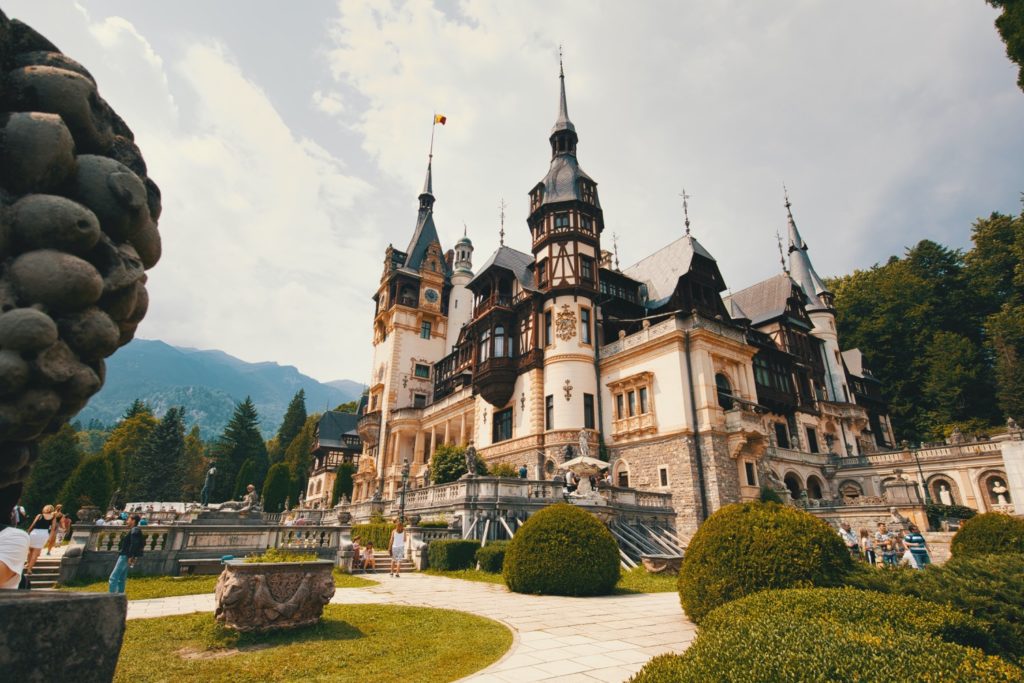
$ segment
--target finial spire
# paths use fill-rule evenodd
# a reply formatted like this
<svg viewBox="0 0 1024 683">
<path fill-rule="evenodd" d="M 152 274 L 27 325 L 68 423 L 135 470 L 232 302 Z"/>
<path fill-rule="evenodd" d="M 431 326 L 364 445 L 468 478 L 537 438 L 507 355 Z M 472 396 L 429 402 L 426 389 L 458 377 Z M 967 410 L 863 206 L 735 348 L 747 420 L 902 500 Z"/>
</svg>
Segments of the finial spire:
<svg viewBox="0 0 1024 683">
<path fill-rule="evenodd" d="M 613 248 L 615 263 L 615 270 L 618 271 L 620 270 L 619 261 L 618 247 L 617 242 L 617 233 L 613 233 Z"/>
<path fill-rule="evenodd" d="M 468 228 L 465 222 L 464 223 L 464 234 L 463 236 L 464 238 L 468 236 Z"/>
<path fill-rule="evenodd" d="M 776 233 L 777 243 L 780 259 L 781 266 L 784 273 L 788 274 L 789 272 L 786 264 L 781 235 L 777 229 Z"/>
<path fill-rule="evenodd" d="M 559 49 L 559 66 L 560 94 L 558 116 L 552 132 L 553 134 L 559 131 L 567 130 L 575 133 L 575 128 L 569 118 L 567 111 L 567 102 L 565 84 L 565 79 L 563 57 L 562 49 L 560 44 Z"/>
<path fill-rule="evenodd" d="M 685 231 L 685 236 L 690 236 L 690 221 L 688 215 L 688 200 L 691 196 L 686 193 L 685 188 L 683 188 L 680 194 L 683 200 L 684 219 Z"/>
<path fill-rule="evenodd" d="M 500 246 L 504 246 L 504 239 L 505 233 L 504 228 L 505 214 L 505 210 L 507 205 L 503 197 L 499 203 L 500 215 L 500 230 L 499 234 L 500 240 Z"/>
</svg>

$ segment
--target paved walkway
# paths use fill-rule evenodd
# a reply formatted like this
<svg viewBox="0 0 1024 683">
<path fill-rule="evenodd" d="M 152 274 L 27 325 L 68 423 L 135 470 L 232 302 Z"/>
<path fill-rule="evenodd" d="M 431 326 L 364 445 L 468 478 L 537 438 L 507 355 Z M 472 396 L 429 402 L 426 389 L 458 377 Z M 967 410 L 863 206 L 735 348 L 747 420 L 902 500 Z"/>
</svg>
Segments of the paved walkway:
<svg viewBox="0 0 1024 683">
<path fill-rule="evenodd" d="M 359 589 L 338 589 L 332 602 L 348 604 L 395 604 L 456 609 L 498 620 L 513 629 L 514 641 L 508 653 L 497 663 L 463 680 L 479 683 L 523 683 L 546 680 L 619 683 L 638 671 L 647 660 L 658 654 L 683 651 L 695 637 L 695 626 L 684 617 L 676 593 L 635 594 L 588 598 L 528 596 L 508 592 L 504 586 L 409 573 L 398 579 L 382 576 L 380 585 Z M 133 619 L 214 610 L 214 596 L 210 594 L 128 602 L 128 619 Z"/>
</svg>

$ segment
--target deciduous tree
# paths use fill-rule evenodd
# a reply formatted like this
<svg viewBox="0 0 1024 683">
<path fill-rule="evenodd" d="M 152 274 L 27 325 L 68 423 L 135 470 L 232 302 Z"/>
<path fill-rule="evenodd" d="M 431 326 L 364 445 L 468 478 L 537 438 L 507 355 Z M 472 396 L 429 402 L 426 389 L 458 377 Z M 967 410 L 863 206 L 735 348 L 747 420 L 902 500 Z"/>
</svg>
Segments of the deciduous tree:
<svg viewBox="0 0 1024 683">
<path fill-rule="evenodd" d="M 22 497 L 22 504 L 30 515 L 36 515 L 44 505 L 60 502 L 57 498 L 62 487 L 81 461 L 82 455 L 77 435 L 70 425 L 65 424 L 58 432 L 41 440 L 39 447 L 39 456 L 33 468 Z"/>
</svg>

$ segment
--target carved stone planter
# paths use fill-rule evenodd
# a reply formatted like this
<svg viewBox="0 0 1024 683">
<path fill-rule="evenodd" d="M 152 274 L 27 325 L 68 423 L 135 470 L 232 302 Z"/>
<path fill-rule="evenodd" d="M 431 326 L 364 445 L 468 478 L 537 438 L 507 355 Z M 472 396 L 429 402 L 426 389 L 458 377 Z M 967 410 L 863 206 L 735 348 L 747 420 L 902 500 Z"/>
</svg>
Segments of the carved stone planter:
<svg viewBox="0 0 1024 683">
<path fill-rule="evenodd" d="M 668 555 L 642 555 L 641 557 L 644 568 L 650 573 L 657 574 L 665 573 L 670 574 L 678 574 L 682 560 L 682 556 Z"/>
<path fill-rule="evenodd" d="M 215 618 L 224 626 L 241 631 L 264 631 L 298 627 L 313 624 L 320 620 L 324 607 L 334 595 L 333 562 L 328 559 L 310 562 L 262 563 L 247 563 L 241 560 L 225 561 L 225 568 L 218 580 L 215 591 L 216 605 Z"/>
</svg>

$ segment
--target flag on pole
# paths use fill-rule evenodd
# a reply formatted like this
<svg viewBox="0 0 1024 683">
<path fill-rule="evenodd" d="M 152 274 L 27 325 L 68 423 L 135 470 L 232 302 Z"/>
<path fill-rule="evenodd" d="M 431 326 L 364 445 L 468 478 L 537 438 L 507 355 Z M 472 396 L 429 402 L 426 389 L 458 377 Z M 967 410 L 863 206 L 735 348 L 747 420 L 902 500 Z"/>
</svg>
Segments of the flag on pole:
<svg viewBox="0 0 1024 683">
<path fill-rule="evenodd" d="M 442 114 L 436 114 L 434 117 L 434 123 L 435 125 L 439 123 L 442 125 L 446 124 L 447 117 Z"/>
</svg>

